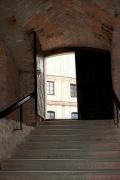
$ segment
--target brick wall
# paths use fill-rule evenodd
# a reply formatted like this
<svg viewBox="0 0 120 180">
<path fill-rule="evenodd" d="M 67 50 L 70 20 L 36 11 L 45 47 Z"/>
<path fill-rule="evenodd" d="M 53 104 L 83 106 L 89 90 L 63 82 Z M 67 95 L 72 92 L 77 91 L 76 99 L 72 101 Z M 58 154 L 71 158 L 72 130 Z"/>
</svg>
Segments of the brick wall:
<svg viewBox="0 0 120 180">
<path fill-rule="evenodd" d="M 0 109 L 3 109 L 5 107 L 6 103 L 6 95 L 7 91 L 6 78 L 7 73 L 5 72 L 7 72 L 6 67 L 7 59 L 5 50 L 4 43 L 3 44 L 2 40 L 0 40 Z"/>
<path fill-rule="evenodd" d="M 7 0 L 5 1 L 1 1 L 0 4 L 0 34 L 4 41 L 5 46 L 7 55 L 5 56 L 3 44 L 0 44 L 0 73 L 1 78 L 0 79 L 0 92 L 1 96 L 0 107 L 8 106 L 9 105 L 17 101 L 27 95 L 33 91 L 34 91 L 34 62 L 32 52 L 32 42 L 25 31 L 24 30 L 19 21 L 19 16 L 17 19 L 17 11 L 19 10 L 20 6 L 18 6 L 19 2 L 11 1 Z M 35 110 L 34 105 L 34 99 L 26 104 L 25 104 L 23 112 L 24 116 L 24 122 L 33 124 L 36 122 L 36 118 L 34 110 Z M 19 120 L 19 110 L 17 110 L 9 115 L 8 118 Z M 24 5 L 23 8 L 21 9 L 24 9 Z"/>
<path fill-rule="evenodd" d="M 110 1 L 107 8 L 102 7 L 105 1 L 101 1 L 101 3 L 97 3 L 97 1 L 84 1 L 80 0 L 72 1 L 61 0 L 61 2 L 57 1 L 53 2 L 49 0 L 44 2 L 44 1 L 37 2 L 35 4 L 34 0 L 30 0 L 29 2 L 19 2 L 19 8 L 16 15 L 20 17 L 20 22 L 26 30 L 34 29 L 37 33 L 41 42 L 43 50 L 52 49 L 52 48 L 70 46 L 83 46 L 100 48 L 105 49 L 110 49 L 111 45 L 111 41 L 113 28 L 112 23 L 113 25 L 113 15 L 109 13 L 109 8 L 114 5 L 111 0 Z M 24 11 L 23 9 L 24 6 Z M 21 15 L 22 12 L 22 17 Z"/>
<path fill-rule="evenodd" d="M 120 15 L 116 17 L 114 28 L 113 38 L 112 47 L 112 75 L 113 83 L 113 87 L 119 98 L 120 100 Z"/>
</svg>

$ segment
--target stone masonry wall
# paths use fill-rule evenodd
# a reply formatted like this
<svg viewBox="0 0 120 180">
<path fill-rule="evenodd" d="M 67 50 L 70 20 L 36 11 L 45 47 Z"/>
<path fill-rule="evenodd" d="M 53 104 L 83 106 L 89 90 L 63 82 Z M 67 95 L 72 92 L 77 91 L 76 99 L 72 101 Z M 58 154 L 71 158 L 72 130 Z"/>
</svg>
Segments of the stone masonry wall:
<svg viewBox="0 0 120 180">
<path fill-rule="evenodd" d="M 20 131 L 21 130 L 15 131 L 16 128 L 19 128 L 19 124 L 12 120 L 9 121 L 4 118 L 0 120 L 0 163 L 3 160 L 5 160 L 9 158 L 13 155 L 15 151 L 17 146 L 23 141 L 24 141 L 25 138 L 34 128 L 24 125 L 23 124 L 23 129 L 24 130 Z"/>
<path fill-rule="evenodd" d="M 1 81 L 4 81 L 4 85 L 2 82 L 0 83 L 1 89 L 0 93 L 4 94 L 1 98 L 0 107 L 2 108 L 6 106 L 6 107 L 26 96 L 30 93 L 34 91 L 34 63 L 32 46 L 32 42 L 28 35 L 23 29 L 21 25 L 19 23 L 16 17 L 16 12 L 17 10 L 15 1 L 4 1 L 2 0 L 0 3 L 0 34 L 4 42 L 6 50 L 6 56 L 0 55 L 0 60 Z M 32 99 L 23 106 L 23 119 L 25 123 L 30 124 L 35 124 L 36 120 L 34 99 Z M 17 110 L 10 114 L 7 118 L 18 120 L 19 120 L 19 110 Z M 4 54 L 4 47 L 2 44 L 0 54 Z M 2 89 L 3 87 L 5 90 L 4 92 Z M 6 58 L 6 61 L 3 60 Z"/>
<path fill-rule="evenodd" d="M 4 43 L 3 44 L 2 40 L 0 40 L 0 109 L 3 109 L 4 108 L 6 104 L 6 100 L 7 86 L 6 82 L 7 80 L 6 81 L 7 76 L 6 78 L 7 74 L 7 68 L 6 70 L 7 59 L 5 50 Z"/>
<path fill-rule="evenodd" d="M 113 83 L 113 87 L 119 99 L 120 99 L 120 15 L 118 15 L 115 22 L 113 37 L 112 50 L 112 75 Z"/>
</svg>

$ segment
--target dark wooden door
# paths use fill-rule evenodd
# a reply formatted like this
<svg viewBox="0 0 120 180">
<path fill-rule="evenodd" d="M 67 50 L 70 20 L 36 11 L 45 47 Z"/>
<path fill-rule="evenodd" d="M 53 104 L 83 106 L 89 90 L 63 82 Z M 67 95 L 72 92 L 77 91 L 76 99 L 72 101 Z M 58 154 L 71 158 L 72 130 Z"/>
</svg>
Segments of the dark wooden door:
<svg viewBox="0 0 120 180">
<path fill-rule="evenodd" d="M 78 50 L 75 52 L 76 58 L 76 70 L 77 88 L 78 104 L 78 108 L 79 118 L 84 119 L 107 119 L 112 118 L 113 113 L 112 110 L 111 87 L 112 89 L 111 72 L 111 64 L 110 55 L 109 53 L 105 51 L 89 50 Z"/>
</svg>

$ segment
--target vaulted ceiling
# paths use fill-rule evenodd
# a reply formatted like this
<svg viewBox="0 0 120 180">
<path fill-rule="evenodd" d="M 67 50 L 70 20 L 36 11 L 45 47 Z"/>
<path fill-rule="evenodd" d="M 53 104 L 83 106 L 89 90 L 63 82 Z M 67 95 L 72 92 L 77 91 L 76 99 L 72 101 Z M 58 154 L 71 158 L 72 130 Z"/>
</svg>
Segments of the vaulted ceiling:
<svg viewBox="0 0 120 180">
<path fill-rule="evenodd" d="M 114 29 L 115 18 L 119 15 L 120 9 L 120 1 L 118 0 L 55 0 L 1 0 L 0 3 L 0 25 L 1 29 L 0 36 L 1 40 L 4 41 L 7 50 L 10 55 L 15 59 L 17 59 L 18 66 L 22 66 L 22 63 L 26 64 L 26 58 L 30 60 L 32 58 L 31 54 L 32 50 L 32 44 L 29 32 L 33 30 L 37 33 L 43 50 L 47 50 L 59 47 L 74 46 L 78 46 L 93 47 L 110 50 L 112 41 L 112 36 Z"/>
<path fill-rule="evenodd" d="M 34 29 L 38 34 L 40 41 L 42 45 L 43 49 L 48 49 L 56 47 L 67 46 L 94 46 L 102 48 L 109 48 L 111 44 L 112 38 L 112 34 L 114 27 L 114 20 L 118 13 L 120 4 L 120 0 L 100 0 L 102 1 L 94 0 L 44 0 L 40 1 L 36 0 L 30 0 L 29 3 L 26 1 L 19 2 L 17 5 L 17 17 L 24 28 L 28 31 Z M 23 9 L 24 6 L 24 11 Z"/>
</svg>

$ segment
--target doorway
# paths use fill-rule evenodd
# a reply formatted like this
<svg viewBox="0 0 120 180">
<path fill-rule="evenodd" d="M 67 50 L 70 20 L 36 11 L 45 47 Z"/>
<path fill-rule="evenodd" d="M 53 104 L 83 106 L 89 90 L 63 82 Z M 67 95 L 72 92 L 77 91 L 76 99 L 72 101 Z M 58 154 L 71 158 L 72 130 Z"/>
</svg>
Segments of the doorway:
<svg viewBox="0 0 120 180">
<path fill-rule="evenodd" d="M 78 119 L 77 97 L 76 78 L 75 58 L 75 53 L 73 52 L 70 52 L 66 53 L 62 53 L 54 55 L 48 56 L 45 58 L 46 70 L 46 118 L 49 119 Z"/>
<path fill-rule="evenodd" d="M 108 51 L 98 49 L 88 48 L 77 48 L 73 47 L 67 48 L 61 48 L 48 51 L 42 53 L 41 48 L 37 48 L 38 44 L 39 43 L 36 43 L 35 50 L 35 68 L 35 73 L 36 84 L 35 89 L 37 96 L 35 103 L 37 108 L 36 108 L 40 116 L 44 118 L 45 114 L 46 104 L 45 92 L 44 67 L 43 67 L 45 63 L 42 57 L 44 56 L 44 58 L 56 54 L 73 52 L 75 55 L 76 77 L 76 83 L 71 83 L 69 88 L 74 89 L 75 84 L 77 88 L 77 108 L 78 112 L 75 111 L 71 112 L 71 118 L 87 120 L 88 119 L 112 119 L 113 117 L 113 113 L 112 92 L 112 88 L 111 65 L 111 59 L 110 52 Z M 54 93 L 55 89 L 53 80 L 48 80 L 49 88 L 50 93 Z M 53 109 L 48 109 L 48 114 L 51 118 L 51 114 L 55 119 L 55 113 Z M 37 58 L 40 65 L 41 63 L 41 66 L 40 71 L 37 65 Z M 52 69 L 54 70 L 55 68 L 53 65 Z M 65 68 L 67 68 L 67 64 L 66 63 Z M 57 66 L 57 69 L 59 69 L 59 66 Z M 36 57 L 38 56 L 39 58 Z"/>
</svg>

